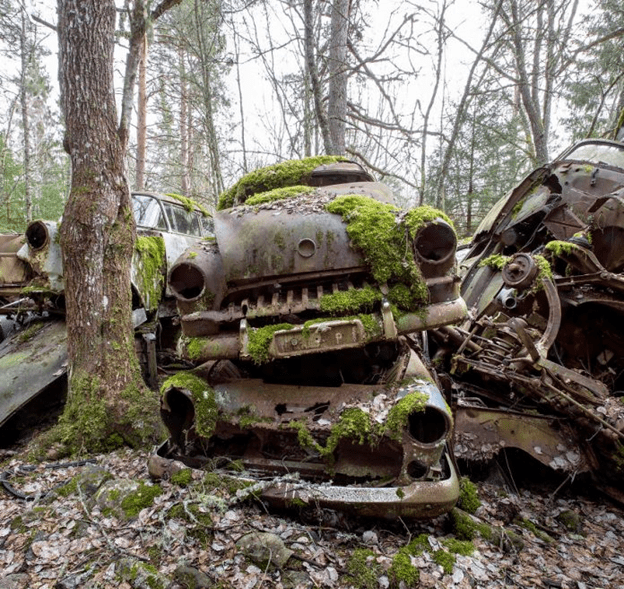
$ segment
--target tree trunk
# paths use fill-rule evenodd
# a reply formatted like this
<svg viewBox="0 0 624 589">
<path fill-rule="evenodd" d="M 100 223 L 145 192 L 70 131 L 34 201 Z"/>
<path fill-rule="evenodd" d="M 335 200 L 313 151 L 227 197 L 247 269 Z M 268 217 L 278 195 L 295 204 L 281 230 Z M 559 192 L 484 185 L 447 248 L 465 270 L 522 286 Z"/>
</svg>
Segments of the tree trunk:
<svg viewBox="0 0 624 589">
<path fill-rule="evenodd" d="M 331 147 L 330 153 L 337 155 L 345 155 L 345 138 L 347 103 L 347 93 L 348 71 L 346 62 L 349 21 L 350 0 L 334 0 L 332 7 L 331 22 L 331 33 L 329 51 L 329 84 L 328 119 Z"/>
<path fill-rule="evenodd" d="M 137 152 L 136 175 L 136 180 L 135 184 L 138 191 L 144 190 L 145 186 L 145 172 L 146 150 L 147 126 L 147 96 L 146 87 L 148 44 L 147 35 L 144 34 L 141 49 L 141 58 L 139 66 L 138 100 L 137 111 Z"/>
<path fill-rule="evenodd" d="M 24 190 L 25 212 L 26 223 L 30 223 L 33 217 L 32 194 L 32 159 L 30 133 L 29 101 L 28 96 L 27 83 L 30 60 L 30 51 L 28 37 L 28 21 L 25 12 L 22 11 L 21 18 L 22 24 L 21 28 L 20 43 L 21 62 L 20 99 L 23 133 L 23 153 L 24 175 Z"/>
<path fill-rule="evenodd" d="M 189 132 L 187 127 L 188 119 L 188 104 L 189 100 L 188 93 L 188 83 L 185 65 L 185 54 L 184 50 L 181 46 L 178 50 L 180 86 L 180 112 L 179 116 L 180 138 L 180 162 L 181 188 L 182 194 L 186 195 L 190 194 L 191 183 L 190 178 L 189 153 Z"/>
<path fill-rule="evenodd" d="M 124 166 L 125 144 L 124 129 L 118 129 L 113 80 L 113 54 L 116 11 L 114 0 L 58 0 L 59 74 L 62 107 L 66 124 L 65 146 L 70 156 L 72 167 L 71 192 L 65 209 L 60 235 L 64 269 L 69 357 L 69 389 L 66 407 L 59 423 L 63 438 L 72 452 L 104 450 L 123 441 L 135 445 L 152 438 L 157 417 L 156 400 L 144 386 L 134 348 L 134 334 L 131 312 L 130 268 L 135 237 L 135 230 Z"/>
<path fill-rule="evenodd" d="M 332 143 L 326 114 L 323 107 L 322 96 L 322 91 L 315 60 L 314 53 L 314 36 L 313 17 L 312 0 L 304 0 L 304 32 L 305 54 L 307 68 L 310 79 L 310 83 L 314 102 L 314 108 L 317 121 L 320 129 L 325 151 L 328 154 L 332 153 Z"/>
</svg>

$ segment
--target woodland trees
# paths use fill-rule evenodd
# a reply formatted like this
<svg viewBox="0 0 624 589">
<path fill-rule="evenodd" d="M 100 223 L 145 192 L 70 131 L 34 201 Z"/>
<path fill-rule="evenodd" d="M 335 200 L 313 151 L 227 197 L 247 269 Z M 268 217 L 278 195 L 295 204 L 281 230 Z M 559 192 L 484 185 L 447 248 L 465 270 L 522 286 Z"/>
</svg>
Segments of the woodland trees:
<svg viewBox="0 0 624 589">
<path fill-rule="evenodd" d="M 65 210 L 61 236 L 65 255 L 73 389 L 104 399 L 99 410 L 104 415 L 111 399 L 128 398 L 130 389 L 142 387 L 131 359 L 128 265 L 134 237 L 129 208 L 128 171 L 131 187 L 188 194 L 209 205 L 242 173 L 260 165 L 322 153 L 344 153 L 364 163 L 407 204 L 431 203 L 448 211 L 462 234 L 469 235 L 493 202 L 530 168 L 544 162 L 573 138 L 603 135 L 615 137 L 624 119 L 624 79 L 621 46 L 624 18 L 620 1 L 598 0 L 588 13 L 575 0 L 443 0 L 426 4 L 411 1 L 317 0 L 179 0 L 116 2 L 112 0 L 58 0 L 59 92 L 66 126 L 57 125 L 52 106 L 55 97 L 45 72 L 45 36 L 54 33 L 32 9 L 13 0 L 0 0 L 0 48 L 9 63 L 0 73 L 3 107 L 0 111 L 0 228 L 21 230 L 31 216 L 56 217 L 61 213 L 67 186 L 67 160 L 60 155 L 60 137 L 64 135 L 72 170 L 71 193 Z M 115 95 L 115 40 L 127 57 L 122 93 Z M 122 422 L 124 401 L 109 413 Z M 466 28 L 463 14 L 482 14 Z M 120 426 L 118 436 L 142 435 Z M 131 123 L 136 109 L 137 128 Z"/>
</svg>

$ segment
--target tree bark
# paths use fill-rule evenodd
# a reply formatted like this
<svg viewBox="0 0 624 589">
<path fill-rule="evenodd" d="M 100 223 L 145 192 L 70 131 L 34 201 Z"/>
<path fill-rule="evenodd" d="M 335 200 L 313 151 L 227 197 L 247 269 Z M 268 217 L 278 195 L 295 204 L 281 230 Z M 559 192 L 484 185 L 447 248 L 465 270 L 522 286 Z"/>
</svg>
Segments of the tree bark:
<svg viewBox="0 0 624 589">
<path fill-rule="evenodd" d="M 23 133 L 23 154 L 24 176 L 24 190 L 25 212 L 26 222 L 30 223 L 33 217 L 32 188 L 32 155 L 31 150 L 30 127 L 29 101 L 28 97 L 27 82 L 30 59 L 30 51 L 28 37 L 28 21 L 24 10 L 22 10 L 21 15 L 20 53 L 21 61 L 20 99 Z"/>
<path fill-rule="evenodd" d="M 147 70 L 148 44 L 147 35 L 144 33 L 141 46 L 141 57 L 139 65 L 138 99 L 137 110 L 137 152 L 136 175 L 136 189 L 141 192 L 145 187 L 145 173 L 146 151 L 147 129 L 147 99 L 146 82 Z"/>
<path fill-rule="evenodd" d="M 310 79 L 311 88 L 314 102 L 315 115 L 320 129 L 325 151 L 328 154 L 332 153 L 332 145 L 327 118 L 323 107 L 322 92 L 314 55 L 314 36 L 313 19 L 312 0 L 304 0 L 304 35 L 306 64 Z"/>
<path fill-rule="evenodd" d="M 68 400 L 59 424 L 63 438 L 73 453 L 86 450 L 101 451 L 121 441 L 135 445 L 152 438 L 156 414 L 156 401 L 145 388 L 134 349 L 134 331 L 132 322 L 130 268 L 135 237 L 135 230 L 124 164 L 127 133 L 117 125 L 113 77 L 113 55 L 116 12 L 114 0 L 58 0 L 59 74 L 62 107 L 66 124 L 65 146 L 70 156 L 72 171 L 71 191 L 65 210 L 60 232 L 64 271 L 68 337 L 69 381 Z"/>
<path fill-rule="evenodd" d="M 331 22 L 331 35 L 329 45 L 329 84 L 328 119 L 331 148 L 330 154 L 345 155 L 345 137 L 347 106 L 347 93 L 348 71 L 346 60 L 347 52 L 349 21 L 350 0 L 334 0 L 332 7 Z"/>
</svg>

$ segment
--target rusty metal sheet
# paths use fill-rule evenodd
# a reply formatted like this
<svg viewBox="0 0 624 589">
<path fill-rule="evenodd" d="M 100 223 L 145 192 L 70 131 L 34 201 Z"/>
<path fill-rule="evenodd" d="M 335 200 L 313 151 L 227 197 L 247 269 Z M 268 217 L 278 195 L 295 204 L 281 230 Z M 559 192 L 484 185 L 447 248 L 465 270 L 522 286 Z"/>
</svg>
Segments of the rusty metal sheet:
<svg viewBox="0 0 624 589">
<path fill-rule="evenodd" d="M 18 332 L 0 344 L 0 373 L 2 377 L 0 384 L 0 425 L 4 424 L 13 414 L 43 391 L 46 387 L 65 374 L 67 361 L 66 326 L 64 320 L 48 320 L 40 322 L 34 322 L 23 330 Z"/>
<path fill-rule="evenodd" d="M 349 247 L 349 241 L 344 224 L 339 216 L 328 213 L 290 214 L 285 210 L 259 210 L 257 214 L 240 216 L 234 212 L 219 212 L 215 218 L 215 231 L 225 271 L 227 281 L 258 279 L 275 276 L 326 271 L 329 267 L 334 270 L 357 268 L 364 264 L 362 256 Z"/>
<path fill-rule="evenodd" d="M 504 448 L 516 448 L 524 451 L 543 464 L 556 470 L 579 473 L 589 471 L 589 465 L 572 432 L 561 420 L 553 417 L 534 415 L 506 410 L 492 409 L 474 406 L 459 406 L 455 415 L 456 424 L 454 452 L 458 459 L 488 461 Z"/>
</svg>

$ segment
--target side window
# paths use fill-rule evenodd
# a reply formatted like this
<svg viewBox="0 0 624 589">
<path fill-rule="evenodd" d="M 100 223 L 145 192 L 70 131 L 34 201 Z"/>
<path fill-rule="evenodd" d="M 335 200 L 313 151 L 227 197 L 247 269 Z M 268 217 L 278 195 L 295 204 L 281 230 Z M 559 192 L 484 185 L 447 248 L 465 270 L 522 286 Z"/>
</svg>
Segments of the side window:
<svg viewBox="0 0 624 589">
<path fill-rule="evenodd" d="M 173 231 L 180 233 L 199 237 L 201 235 L 199 222 L 196 215 L 187 211 L 183 207 L 174 205 L 170 203 L 163 203 Z"/>
<path fill-rule="evenodd" d="M 197 214 L 202 231 L 202 235 L 214 235 L 214 220 L 212 217 L 203 215 L 201 214 Z"/>
<path fill-rule="evenodd" d="M 143 194 L 132 194 L 132 200 L 133 212 L 137 226 L 160 229 L 164 230 L 168 230 L 165 218 L 161 207 L 159 201 L 151 196 Z"/>
</svg>

